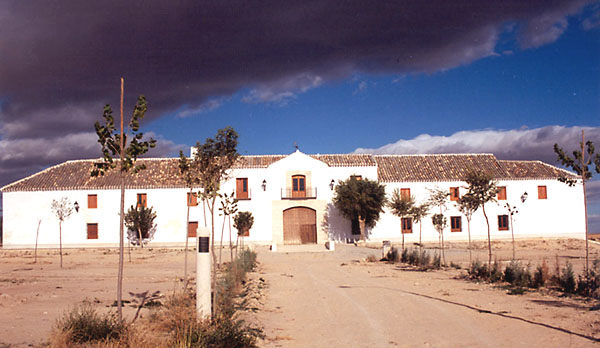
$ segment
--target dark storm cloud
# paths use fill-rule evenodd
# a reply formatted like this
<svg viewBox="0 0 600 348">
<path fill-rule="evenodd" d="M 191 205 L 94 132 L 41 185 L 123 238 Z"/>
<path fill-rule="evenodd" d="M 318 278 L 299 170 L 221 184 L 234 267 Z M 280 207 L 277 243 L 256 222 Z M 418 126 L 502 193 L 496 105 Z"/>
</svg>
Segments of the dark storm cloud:
<svg viewBox="0 0 600 348">
<path fill-rule="evenodd" d="M 117 106 L 119 76 L 126 79 L 126 105 L 132 105 L 137 95 L 143 93 L 148 97 L 150 107 L 148 117 L 153 118 L 184 105 L 197 110 L 213 107 L 207 101 L 229 95 L 243 87 L 252 88 L 244 102 L 279 101 L 333 79 L 342 78 L 354 73 L 402 73 L 433 72 L 458 66 L 495 54 L 495 46 L 499 36 L 504 30 L 512 30 L 523 48 L 535 47 L 556 40 L 566 28 L 568 16 L 576 14 L 590 1 L 489 1 L 322 1 L 179 1 L 37 1 L 5 0 L 0 9 L 0 149 L 11 152 L 0 155 L 0 169 L 10 164 L 4 157 L 21 158 L 21 173 L 29 173 L 32 164 L 43 166 L 71 158 L 96 156 L 97 148 L 86 150 L 63 144 L 58 155 L 41 158 L 23 150 L 42 140 L 48 149 L 63 138 L 87 133 L 106 102 Z M 8 183 L 8 177 L 0 173 L 0 185 Z"/>
</svg>

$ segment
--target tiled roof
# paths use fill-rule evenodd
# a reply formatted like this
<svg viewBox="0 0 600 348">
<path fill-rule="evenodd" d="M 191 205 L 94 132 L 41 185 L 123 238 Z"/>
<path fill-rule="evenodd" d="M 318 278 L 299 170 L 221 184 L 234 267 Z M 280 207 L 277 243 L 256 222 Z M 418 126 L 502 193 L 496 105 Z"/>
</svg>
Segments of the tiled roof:
<svg viewBox="0 0 600 348">
<path fill-rule="evenodd" d="M 561 176 L 576 177 L 575 174 L 540 161 L 526 161 L 504 160 L 499 160 L 500 165 L 505 169 L 510 178 L 516 179 L 539 178 L 557 178 Z"/>
<path fill-rule="evenodd" d="M 357 167 L 372 166 L 376 166 L 376 162 L 372 155 L 366 154 L 326 154 L 322 155 L 308 155 L 311 157 L 326 163 L 331 167 Z"/>
<path fill-rule="evenodd" d="M 332 154 L 328 155 L 309 155 L 313 158 L 320 160 L 333 167 L 356 166 L 377 166 L 379 181 L 386 182 L 446 181 L 462 181 L 470 169 L 483 171 L 498 179 L 545 179 L 574 174 L 539 161 L 500 161 L 490 154 L 447 154 L 425 155 L 405 155 Z M 93 177 L 89 176 L 95 160 L 77 160 L 62 163 L 10 184 L 2 188 L 2 192 L 25 191 L 40 191 L 86 189 L 115 189 L 119 187 L 119 170 L 109 171 L 105 176 Z M 136 175 L 128 174 L 126 180 L 126 188 L 180 188 L 185 186 L 179 175 L 178 158 L 162 158 L 160 159 L 139 159 L 138 164 L 145 164 L 147 168 Z M 271 164 L 284 158 L 286 155 L 266 155 L 264 156 L 242 156 L 235 168 L 266 168 Z"/>
<path fill-rule="evenodd" d="M 437 154 L 429 155 L 378 155 L 374 156 L 378 166 L 378 176 L 380 181 L 385 182 L 412 182 L 435 181 L 459 181 L 463 180 L 469 170 L 473 169 L 485 172 L 495 178 L 506 178 L 507 174 L 503 167 L 500 166 L 494 155 L 490 154 Z"/>
</svg>

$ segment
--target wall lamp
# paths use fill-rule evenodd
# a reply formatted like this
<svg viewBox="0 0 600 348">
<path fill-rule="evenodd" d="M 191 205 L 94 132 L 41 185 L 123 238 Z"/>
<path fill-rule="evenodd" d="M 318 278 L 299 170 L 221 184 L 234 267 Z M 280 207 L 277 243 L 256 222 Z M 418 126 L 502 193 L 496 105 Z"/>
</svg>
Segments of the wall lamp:
<svg viewBox="0 0 600 348">
<path fill-rule="evenodd" d="M 527 200 L 528 196 L 528 194 L 529 193 L 525 192 L 521 195 L 520 199 L 521 198 L 522 203 L 523 203 Z"/>
<path fill-rule="evenodd" d="M 332 179 L 329 185 L 330 189 L 333 190 L 335 185 L 335 181 Z"/>
<path fill-rule="evenodd" d="M 266 186 L 267 184 L 266 180 L 263 180 L 261 187 L 262 187 L 263 191 L 266 191 Z"/>
<path fill-rule="evenodd" d="M 79 210 L 79 205 L 77 201 L 74 202 L 74 207 L 77 213 Z"/>
</svg>

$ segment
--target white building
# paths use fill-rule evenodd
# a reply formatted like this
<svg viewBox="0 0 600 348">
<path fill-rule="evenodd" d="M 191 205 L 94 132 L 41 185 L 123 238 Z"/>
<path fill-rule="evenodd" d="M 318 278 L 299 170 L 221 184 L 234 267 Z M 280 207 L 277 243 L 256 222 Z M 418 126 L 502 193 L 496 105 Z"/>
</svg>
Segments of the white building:
<svg viewBox="0 0 600 348">
<path fill-rule="evenodd" d="M 353 239 L 350 221 L 342 217 L 332 203 L 335 183 L 353 176 L 378 181 L 385 185 L 388 197 L 396 187 L 416 197 L 417 202 L 427 201 L 430 188 L 440 188 L 453 193 L 444 212 L 449 224 L 444 233 L 447 240 L 467 240 L 467 220 L 458 211 L 453 200 L 465 192 L 466 183 L 461 180 L 470 169 L 480 170 L 492 175 L 502 189 L 497 202 L 486 205 L 493 240 L 508 239 L 511 234 L 506 202 L 517 208 L 518 214 L 513 216 L 516 238 L 585 237 L 583 193 L 580 186 L 570 187 L 558 181 L 557 177 L 574 174 L 538 161 L 502 161 L 489 154 L 405 155 L 369 155 L 365 154 L 309 155 L 297 151 L 289 155 L 242 156 L 231 174 L 231 179 L 222 185 L 222 193 L 234 193 L 239 200 L 238 211 L 251 211 L 255 222 L 245 242 L 257 244 L 273 244 L 325 243 L 329 239 L 344 241 Z M 40 219 L 39 247 L 54 247 L 59 244 L 58 222 L 50 208 L 52 201 L 65 197 L 78 204 L 79 210 L 62 224 L 63 246 L 114 246 L 118 244 L 120 194 L 117 169 L 102 177 L 90 177 L 94 160 L 77 160 L 65 162 L 3 187 L 4 213 L 4 248 L 30 247 L 34 245 Z M 140 159 L 148 168 L 126 179 L 126 208 L 139 202 L 153 207 L 157 214 L 157 230 L 151 245 L 184 245 L 187 232 L 195 237 L 195 228 L 210 223 L 210 215 L 201 202 L 190 209 L 190 226 L 186 226 L 187 196 L 188 190 L 179 176 L 178 158 Z M 375 227 L 366 231 L 369 241 L 396 240 L 401 238 L 401 220 L 386 209 Z M 488 238 L 486 224 L 480 208 L 474 215 L 470 225 L 473 240 Z M 428 215 L 422 222 L 422 241 L 438 241 L 438 235 Z M 419 225 L 405 221 L 405 239 L 409 243 L 419 241 Z M 215 216 L 215 229 L 219 236 L 223 225 L 223 217 Z M 229 232 L 226 224 L 224 241 L 228 241 Z M 431 214 L 439 212 L 432 207 Z"/>
</svg>

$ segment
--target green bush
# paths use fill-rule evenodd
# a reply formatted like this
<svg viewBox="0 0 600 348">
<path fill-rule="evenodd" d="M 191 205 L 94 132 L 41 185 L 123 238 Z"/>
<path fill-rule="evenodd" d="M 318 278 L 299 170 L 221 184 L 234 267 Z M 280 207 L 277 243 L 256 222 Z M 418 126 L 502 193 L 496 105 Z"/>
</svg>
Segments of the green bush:
<svg viewBox="0 0 600 348">
<path fill-rule="evenodd" d="M 409 253 L 408 249 L 404 249 L 401 254 L 400 262 L 407 263 L 409 260 Z"/>
<path fill-rule="evenodd" d="M 516 286 L 521 287 L 528 287 L 533 284 L 529 267 L 525 267 L 518 261 L 512 260 L 506 268 L 504 274 L 504 280 L 509 283 Z"/>
<path fill-rule="evenodd" d="M 566 293 L 574 293 L 576 289 L 576 282 L 574 273 L 571 264 L 567 261 L 566 265 L 563 269 L 560 275 L 559 281 L 559 285 L 562 291 Z"/>
<path fill-rule="evenodd" d="M 577 284 L 577 293 L 581 295 L 591 297 L 600 298 L 600 291 L 599 293 L 600 285 L 600 260 L 595 260 L 592 266 L 587 273 L 580 275 Z"/>
<path fill-rule="evenodd" d="M 441 255 L 436 252 L 434 255 L 433 259 L 432 266 L 434 269 L 440 269 L 442 264 L 441 261 Z"/>
<path fill-rule="evenodd" d="M 387 261 L 392 262 L 398 262 L 399 258 L 399 256 L 397 248 L 393 247 L 392 246 L 388 252 L 387 251 L 386 257 Z"/>
<path fill-rule="evenodd" d="M 117 339 L 126 332 L 126 326 L 118 320 L 117 316 L 113 313 L 104 314 L 104 315 L 99 314 L 89 301 L 84 301 L 58 319 L 55 325 L 56 330 L 66 335 L 66 340 L 70 342 L 80 343 L 105 340 Z"/>
<path fill-rule="evenodd" d="M 534 274 L 532 283 L 532 287 L 535 288 L 539 288 L 545 285 L 546 282 L 549 278 L 549 272 L 548 267 L 545 261 L 546 260 L 544 260 L 541 265 L 538 265 Z"/>
<path fill-rule="evenodd" d="M 503 274 L 500 270 L 499 262 L 495 261 L 492 266 L 491 273 L 488 269 L 487 264 L 483 263 L 478 260 L 472 261 L 472 262 L 468 271 L 469 277 L 471 279 L 481 280 L 486 281 L 492 282 L 497 282 L 503 279 Z"/>
</svg>

